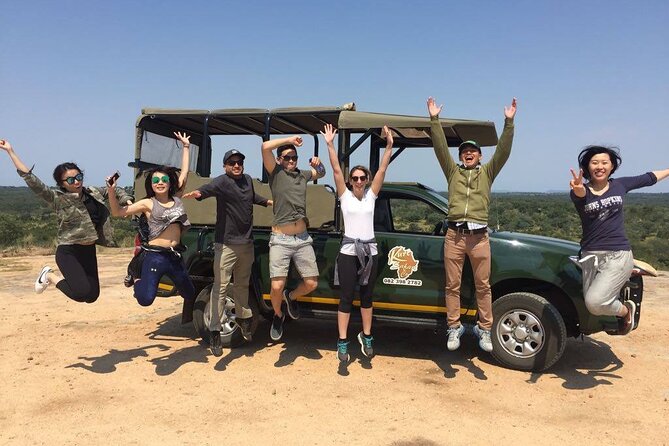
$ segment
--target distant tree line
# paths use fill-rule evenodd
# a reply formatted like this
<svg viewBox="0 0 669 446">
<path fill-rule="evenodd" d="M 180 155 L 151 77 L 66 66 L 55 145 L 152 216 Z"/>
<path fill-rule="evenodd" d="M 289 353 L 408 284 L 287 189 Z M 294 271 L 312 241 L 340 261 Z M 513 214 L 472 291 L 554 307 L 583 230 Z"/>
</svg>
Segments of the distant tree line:
<svg viewBox="0 0 669 446">
<path fill-rule="evenodd" d="M 579 242 L 581 235 L 580 221 L 567 193 L 494 193 L 491 200 L 489 224 L 495 229 L 521 232 L 559 238 Z M 54 213 L 26 187 L 0 187 L 0 250 L 19 249 L 34 246 L 55 247 L 57 224 Z M 625 207 L 626 232 L 631 242 L 635 257 L 650 263 L 659 269 L 669 269 L 669 194 L 632 193 L 626 196 Z M 136 231 L 130 219 L 115 219 L 113 221 L 116 241 L 122 246 L 132 246 Z M 426 221 L 430 225 L 439 220 L 439 215 L 416 215 L 414 221 Z"/>
</svg>

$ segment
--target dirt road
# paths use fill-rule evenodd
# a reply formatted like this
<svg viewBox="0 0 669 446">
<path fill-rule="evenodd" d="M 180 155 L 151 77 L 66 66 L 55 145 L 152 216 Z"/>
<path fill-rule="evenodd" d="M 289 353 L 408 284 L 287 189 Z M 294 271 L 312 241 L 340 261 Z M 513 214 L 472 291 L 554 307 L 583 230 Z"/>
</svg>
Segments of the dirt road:
<svg viewBox="0 0 669 446">
<path fill-rule="evenodd" d="M 287 325 L 283 343 L 270 344 L 267 323 L 262 322 L 252 344 L 213 357 L 194 335 L 192 325 L 180 326 L 180 298 L 159 299 L 151 308 L 141 308 L 121 282 L 130 251 L 109 250 L 100 255 L 102 296 L 92 305 L 72 303 L 52 287 L 40 296 L 32 292 L 33 280 L 43 263 L 54 263 L 51 256 L 0 258 L 0 444 L 198 444 L 256 444 L 307 445 L 362 444 L 368 445 L 527 444 L 665 444 L 669 443 L 669 277 L 665 276 L 647 280 L 640 328 L 627 337 L 614 337 L 603 334 L 570 341 L 561 361 L 546 374 L 534 374 L 503 369 L 477 348 L 474 337 L 466 336 L 459 352 L 445 352 L 445 341 L 427 330 L 380 328 L 375 331 L 377 356 L 370 362 L 361 362 L 358 349 L 348 369 L 340 369 L 335 355 L 335 322 L 301 320 Z"/>
</svg>

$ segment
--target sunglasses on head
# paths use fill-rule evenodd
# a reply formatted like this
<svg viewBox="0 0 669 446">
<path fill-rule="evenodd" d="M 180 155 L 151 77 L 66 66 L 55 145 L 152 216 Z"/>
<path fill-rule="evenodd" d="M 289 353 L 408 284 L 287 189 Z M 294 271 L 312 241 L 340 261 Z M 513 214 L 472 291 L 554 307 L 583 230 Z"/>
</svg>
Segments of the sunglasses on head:
<svg viewBox="0 0 669 446">
<path fill-rule="evenodd" d="M 161 176 L 156 176 L 152 177 L 152 182 L 153 184 L 157 184 L 162 181 L 162 182 L 167 184 L 170 183 L 170 179 L 169 176 L 165 175 Z"/>
<path fill-rule="evenodd" d="M 76 180 L 77 181 L 82 182 L 84 177 L 83 173 L 78 173 L 77 175 L 68 177 L 62 180 L 65 182 L 70 185 L 74 184 Z"/>
<path fill-rule="evenodd" d="M 225 164 L 229 166 L 236 166 L 234 165 L 243 166 L 244 164 L 244 160 L 242 159 L 237 159 L 233 160 L 228 160 Z"/>
<path fill-rule="evenodd" d="M 354 182 L 359 182 L 357 181 L 363 182 L 367 181 L 367 177 L 366 175 L 363 175 L 359 176 L 351 176 L 351 180 Z"/>
<path fill-rule="evenodd" d="M 296 162 L 298 160 L 298 156 L 296 155 L 283 155 L 282 158 L 285 161 L 289 161 L 287 162 L 294 161 Z"/>
</svg>

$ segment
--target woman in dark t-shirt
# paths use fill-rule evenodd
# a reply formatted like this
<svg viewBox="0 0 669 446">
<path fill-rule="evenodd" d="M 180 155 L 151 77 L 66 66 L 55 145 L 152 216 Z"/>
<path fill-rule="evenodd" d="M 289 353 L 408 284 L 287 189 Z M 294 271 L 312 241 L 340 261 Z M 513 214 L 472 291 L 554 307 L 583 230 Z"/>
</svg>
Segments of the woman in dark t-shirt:
<svg viewBox="0 0 669 446">
<path fill-rule="evenodd" d="M 669 176 L 669 169 L 650 172 L 636 176 L 615 178 L 609 178 L 623 162 L 616 148 L 597 146 L 588 146 L 580 152 L 578 159 L 580 169 L 578 176 L 572 169 L 571 191 L 570 195 L 580 217 L 582 228 L 581 251 L 581 263 L 583 271 L 583 292 L 587 309 L 594 315 L 606 315 L 618 317 L 620 322 L 620 334 L 629 334 L 634 327 L 635 323 L 636 304 L 630 300 L 620 301 L 619 296 L 621 289 L 629 278 L 634 265 L 631 247 L 624 230 L 623 199 L 627 192 L 652 185 Z M 585 185 L 582 178 L 589 180 Z"/>
</svg>

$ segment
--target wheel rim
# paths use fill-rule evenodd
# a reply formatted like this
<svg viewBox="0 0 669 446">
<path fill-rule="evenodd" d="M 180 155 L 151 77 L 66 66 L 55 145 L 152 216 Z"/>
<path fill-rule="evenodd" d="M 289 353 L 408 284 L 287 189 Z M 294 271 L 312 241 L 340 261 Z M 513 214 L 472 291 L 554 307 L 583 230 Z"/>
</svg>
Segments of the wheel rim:
<svg viewBox="0 0 669 446">
<path fill-rule="evenodd" d="M 221 322 L 221 330 L 220 332 L 221 336 L 228 335 L 234 332 L 238 327 L 236 320 L 235 307 L 234 300 L 227 295 L 223 300 L 221 305 L 218 306 L 219 318 Z M 210 323 L 211 319 L 210 314 L 210 301 L 208 301 L 204 309 L 203 320 L 204 318 L 205 327 L 211 327 Z"/>
<path fill-rule="evenodd" d="M 525 310 L 515 309 L 504 314 L 499 320 L 496 332 L 500 344 L 505 351 L 513 356 L 521 358 L 530 358 L 536 355 L 540 351 L 544 344 L 545 336 L 545 330 L 543 325 L 538 317 L 532 313 Z"/>
</svg>

